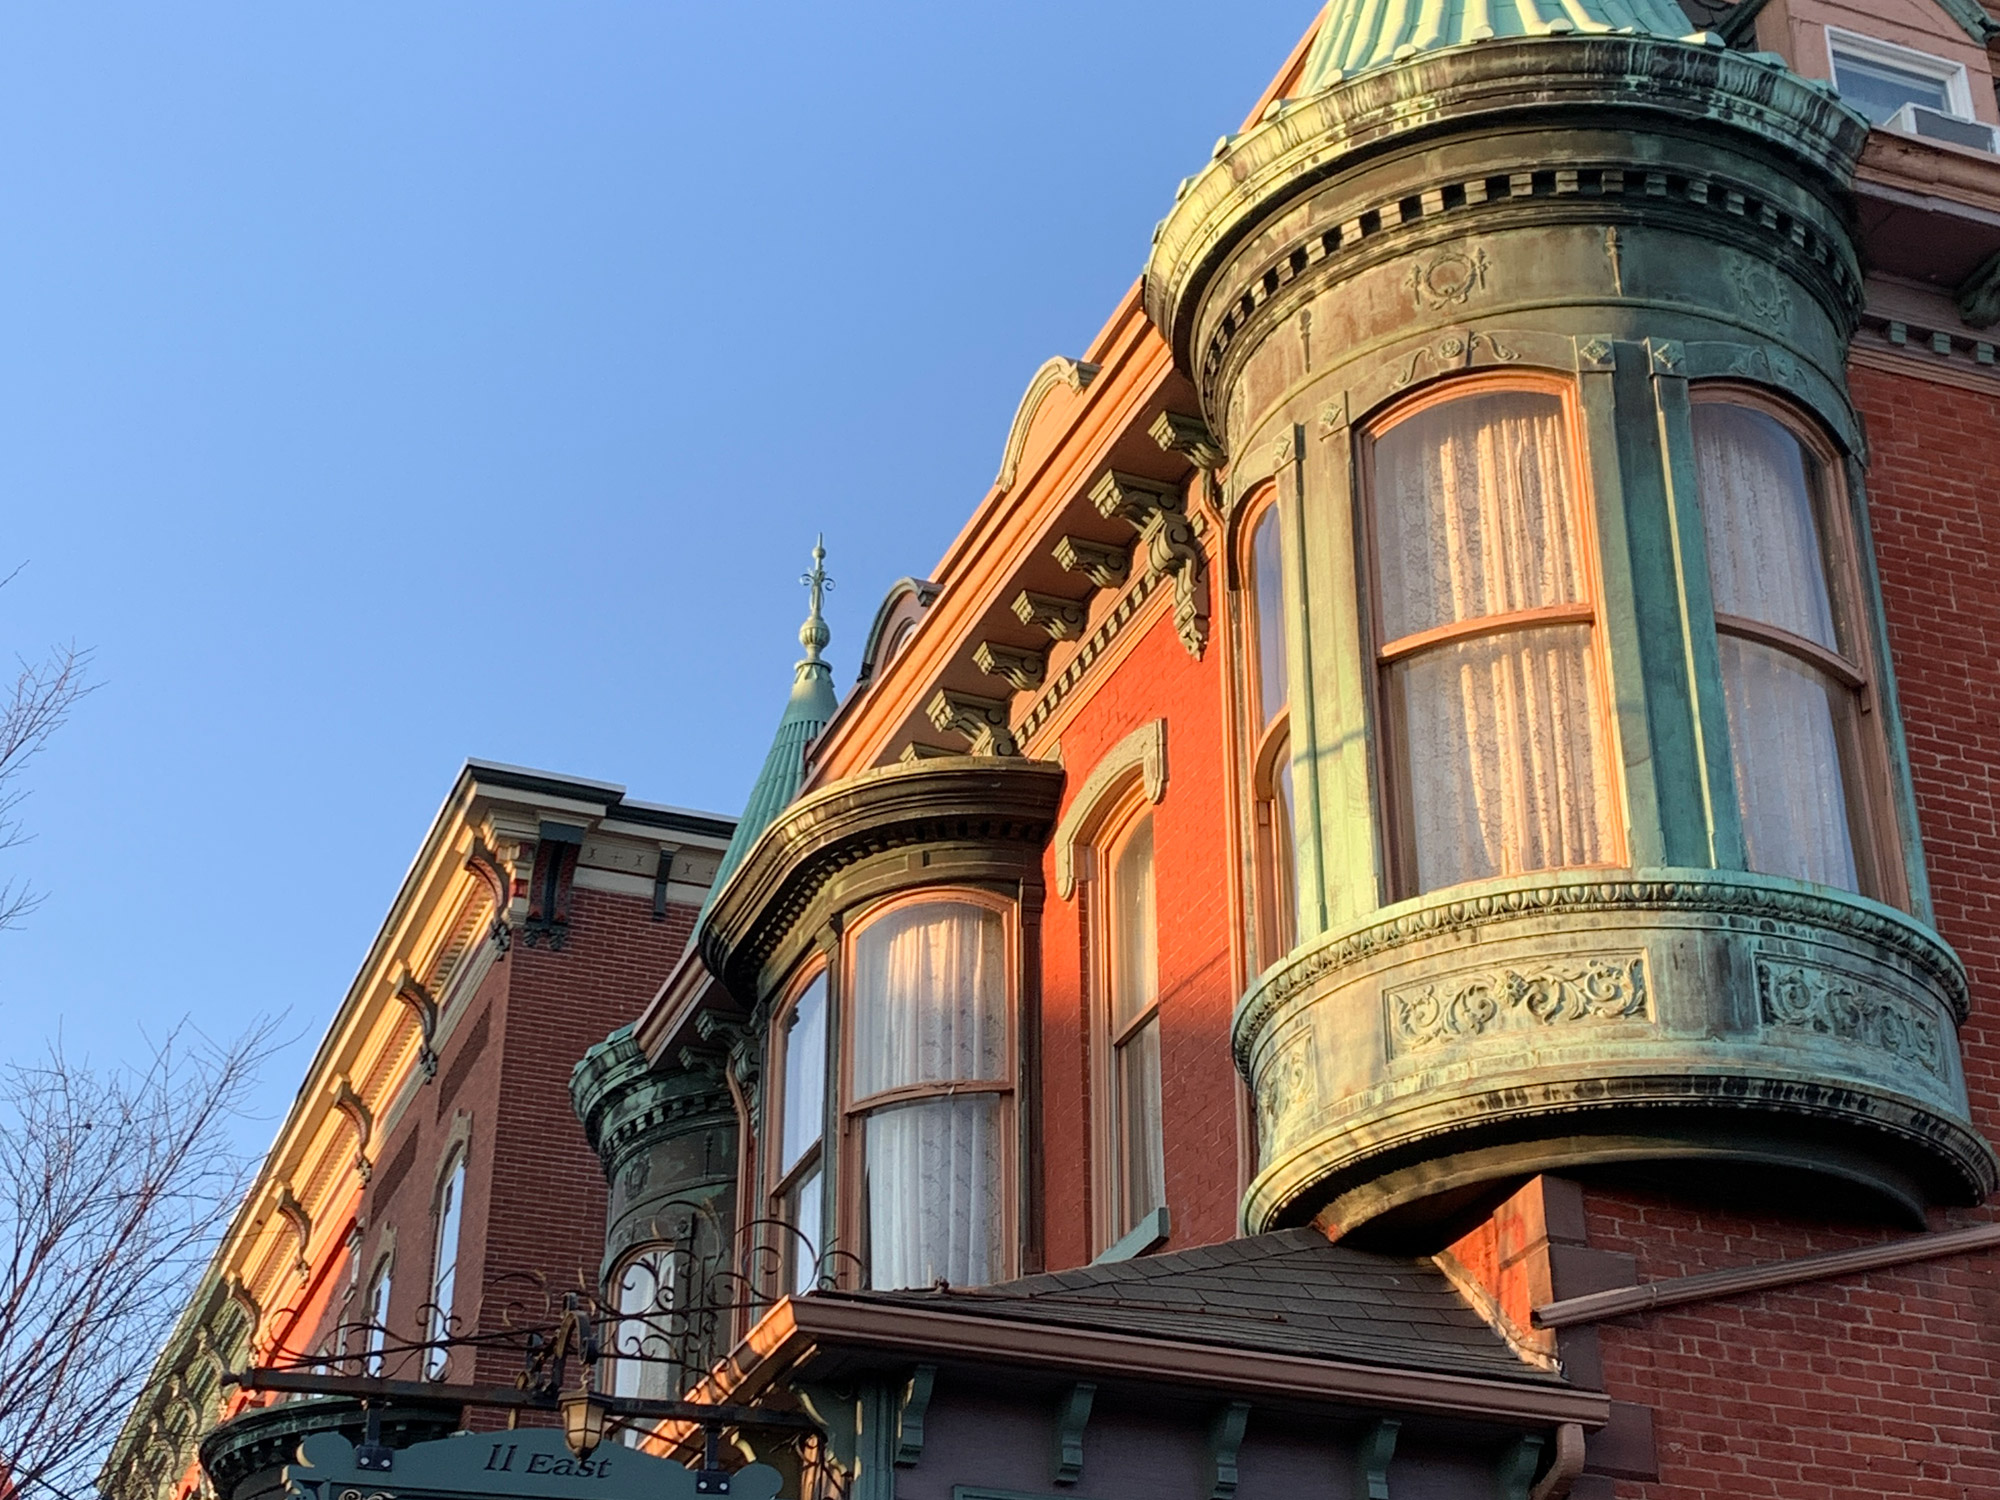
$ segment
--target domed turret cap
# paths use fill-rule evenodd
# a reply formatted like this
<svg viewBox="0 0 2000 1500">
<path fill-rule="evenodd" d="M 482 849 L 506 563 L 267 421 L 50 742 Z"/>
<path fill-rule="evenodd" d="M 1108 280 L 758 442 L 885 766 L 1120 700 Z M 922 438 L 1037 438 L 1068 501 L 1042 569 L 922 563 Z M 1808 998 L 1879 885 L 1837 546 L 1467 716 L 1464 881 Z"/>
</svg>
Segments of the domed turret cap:
<svg viewBox="0 0 2000 1500">
<path fill-rule="evenodd" d="M 1694 29 L 1675 0 L 1332 0 L 1324 15 L 1298 91 L 1302 98 L 1355 74 L 1426 51 L 1492 39 L 1606 33 L 1637 33 L 1682 40 Z"/>
</svg>

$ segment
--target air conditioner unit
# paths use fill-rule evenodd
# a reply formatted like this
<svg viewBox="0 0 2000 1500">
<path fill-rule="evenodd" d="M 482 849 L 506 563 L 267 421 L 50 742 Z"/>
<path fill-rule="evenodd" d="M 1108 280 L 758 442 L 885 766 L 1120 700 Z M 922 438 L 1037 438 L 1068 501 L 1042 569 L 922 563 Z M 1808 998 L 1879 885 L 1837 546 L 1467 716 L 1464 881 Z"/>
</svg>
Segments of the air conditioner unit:
<svg viewBox="0 0 2000 1500">
<path fill-rule="evenodd" d="M 1884 123 L 1887 129 L 1946 142 L 2000 155 L 2000 130 L 1983 122 L 1947 114 L 1909 102 L 1900 108 Z"/>
</svg>

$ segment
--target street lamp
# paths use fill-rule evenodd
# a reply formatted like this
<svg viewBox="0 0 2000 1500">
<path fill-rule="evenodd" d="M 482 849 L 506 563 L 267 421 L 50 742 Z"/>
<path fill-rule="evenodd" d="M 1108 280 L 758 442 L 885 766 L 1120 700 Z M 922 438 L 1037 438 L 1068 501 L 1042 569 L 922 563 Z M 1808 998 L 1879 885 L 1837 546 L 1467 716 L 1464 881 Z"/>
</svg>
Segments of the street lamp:
<svg viewBox="0 0 2000 1500">
<path fill-rule="evenodd" d="M 587 1381 L 561 1399 L 560 1406 L 564 1436 L 567 1445 L 578 1458 L 587 1458 L 603 1439 L 609 1413 L 606 1404 L 590 1389 Z"/>
</svg>

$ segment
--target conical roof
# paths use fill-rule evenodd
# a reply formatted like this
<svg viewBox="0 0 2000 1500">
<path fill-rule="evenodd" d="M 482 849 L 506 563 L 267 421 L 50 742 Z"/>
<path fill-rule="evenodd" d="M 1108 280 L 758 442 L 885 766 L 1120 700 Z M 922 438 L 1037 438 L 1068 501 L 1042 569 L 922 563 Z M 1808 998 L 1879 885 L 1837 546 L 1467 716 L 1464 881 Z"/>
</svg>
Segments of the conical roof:
<svg viewBox="0 0 2000 1500">
<path fill-rule="evenodd" d="M 830 666 L 821 655 L 831 636 L 822 614 L 823 592 L 833 584 L 823 568 L 825 552 L 822 535 L 813 550 L 813 569 L 800 580 L 810 588 L 809 614 L 798 635 L 807 655 L 796 666 L 793 686 L 768 754 L 719 866 L 702 912 L 704 919 L 717 894 L 755 842 L 796 797 L 805 777 L 805 747 L 830 721 L 837 707 Z"/>
<path fill-rule="evenodd" d="M 1324 15 L 1298 91 L 1301 98 L 1357 73 L 1422 52 L 1491 39 L 1620 32 L 1682 39 L 1695 29 L 1674 0 L 1332 0 Z"/>
</svg>

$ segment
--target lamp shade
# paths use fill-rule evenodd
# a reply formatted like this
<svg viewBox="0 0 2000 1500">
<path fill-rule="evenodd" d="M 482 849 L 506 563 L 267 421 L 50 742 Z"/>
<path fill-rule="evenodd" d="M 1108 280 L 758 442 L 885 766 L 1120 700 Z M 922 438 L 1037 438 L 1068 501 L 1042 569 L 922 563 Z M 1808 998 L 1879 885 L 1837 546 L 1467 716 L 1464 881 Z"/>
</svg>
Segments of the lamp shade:
<svg viewBox="0 0 2000 1500">
<path fill-rule="evenodd" d="M 560 1405 L 565 1442 L 579 1458 L 586 1457 L 602 1442 L 608 1415 L 607 1406 L 586 1389 L 577 1391 L 563 1397 Z"/>
</svg>

